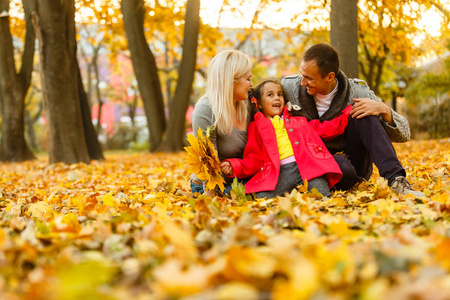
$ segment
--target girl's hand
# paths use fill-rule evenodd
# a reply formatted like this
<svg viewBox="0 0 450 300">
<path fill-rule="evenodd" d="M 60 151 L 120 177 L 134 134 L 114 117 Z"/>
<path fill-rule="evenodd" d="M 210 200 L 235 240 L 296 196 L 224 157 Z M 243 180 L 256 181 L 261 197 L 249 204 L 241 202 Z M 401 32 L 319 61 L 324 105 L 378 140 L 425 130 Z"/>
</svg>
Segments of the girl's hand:
<svg viewBox="0 0 450 300">
<path fill-rule="evenodd" d="M 205 190 L 203 194 L 204 195 L 212 197 L 215 197 L 217 194 L 215 190 Z"/>
<path fill-rule="evenodd" d="M 346 108 L 345 107 L 343 111 L 342 109 L 342 114 L 349 116 L 351 112 L 352 108 L 352 105 L 348 105 Z"/>
<path fill-rule="evenodd" d="M 233 172 L 232 169 L 230 162 L 226 161 L 222 162 L 220 166 L 221 168 L 222 173 L 224 173 L 226 175 L 232 175 Z"/>
</svg>

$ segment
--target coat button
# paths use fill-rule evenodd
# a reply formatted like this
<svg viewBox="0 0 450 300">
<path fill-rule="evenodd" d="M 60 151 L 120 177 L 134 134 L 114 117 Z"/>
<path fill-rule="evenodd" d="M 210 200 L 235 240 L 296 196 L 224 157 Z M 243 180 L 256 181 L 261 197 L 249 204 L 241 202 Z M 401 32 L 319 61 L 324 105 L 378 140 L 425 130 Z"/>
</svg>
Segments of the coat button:
<svg viewBox="0 0 450 300">
<path fill-rule="evenodd" d="M 290 119 L 286 118 L 286 122 L 289 122 L 289 120 Z"/>
<path fill-rule="evenodd" d="M 289 128 L 289 131 L 292 132 L 293 132 L 293 128 Z"/>
<path fill-rule="evenodd" d="M 300 143 L 297 141 L 295 141 L 294 144 L 297 145 Z"/>
</svg>

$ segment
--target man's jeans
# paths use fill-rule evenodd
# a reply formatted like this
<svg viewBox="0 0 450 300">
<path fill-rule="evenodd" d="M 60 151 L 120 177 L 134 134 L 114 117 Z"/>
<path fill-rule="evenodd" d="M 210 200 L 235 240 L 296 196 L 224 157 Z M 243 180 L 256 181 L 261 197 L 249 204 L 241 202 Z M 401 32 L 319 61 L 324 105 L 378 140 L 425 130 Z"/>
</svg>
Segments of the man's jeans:
<svg viewBox="0 0 450 300">
<path fill-rule="evenodd" d="M 395 150 L 385 130 L 379 120 L 376 116 L 370 116 L 359 119 L 349 117 L 346 144 L 343 151 L 345 155 L 335 154 L 334 156 L 343 174 L 342 178 L 335 186 L 336 189 L 343 190 L 347 190 L 357 183 L 367 180 L 371 177 L 373 170 L 373 163 L 376 165 L 381 176 L 388 179 L 393 175 L 397 173 L 401 173 L 406 177 L 406 173 L 397 157 Z"/>
</svg>

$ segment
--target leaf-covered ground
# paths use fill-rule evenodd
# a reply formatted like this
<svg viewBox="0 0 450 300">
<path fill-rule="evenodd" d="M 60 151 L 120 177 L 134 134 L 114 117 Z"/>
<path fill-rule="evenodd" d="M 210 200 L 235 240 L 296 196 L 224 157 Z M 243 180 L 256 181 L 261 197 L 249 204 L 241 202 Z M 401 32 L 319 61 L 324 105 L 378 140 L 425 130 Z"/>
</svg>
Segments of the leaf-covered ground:
<svg viewBox="0 0 450 300">
<path fill-rule="evenodd" d="M 0 299 L 157 299 L 450 299 L 450 139 L 394 145 L 413 185 L 427 195 L 426 200 L 394 195 L 378 176 L 346 193 L 335 192 L 330 199 L 303 192 L 294 193 L 287 197 L 249 201 L 226 198 L 193 197 L 189 192 L 184 152 L 176 155 L 156 154 L 110 155 L 105 162 L 94 162 L 90 165 L 49 165 L 45 159 L 32 162 L 0 165 Z"/>
</svg>

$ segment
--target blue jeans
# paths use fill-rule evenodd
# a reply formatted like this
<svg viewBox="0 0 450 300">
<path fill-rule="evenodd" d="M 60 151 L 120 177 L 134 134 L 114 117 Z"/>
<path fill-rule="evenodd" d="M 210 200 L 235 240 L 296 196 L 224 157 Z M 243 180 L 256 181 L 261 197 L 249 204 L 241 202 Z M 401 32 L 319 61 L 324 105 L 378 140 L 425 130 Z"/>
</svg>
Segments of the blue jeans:
<svg viewBox="0 0 450 300">
<path fill-rule="evenodd" d="M 201 181 L 198 181 L 190 180 L 191 191 L 193 194 L 197 192 L 201 194 L 203 194 L 205 190 L 204 184 L 199 182 Z M 230 183 L 229 185 L 225 185 L 225 188 L 223 192 L 222 193 L 227 195 L 231 195 L 230 194 L 232 187 Z M 245 178 L 247 179 L 239 180 L 242 184 L 244 184 L 245 185 L 248 181 L 251 178 Z"/>
<path fill-rule="evenodd" d="M 204 188 L 202 183 L 197 183 L 196 181 L 190 180 L 191 191 L 194 195 L 194 193 L 198 193 L 203 194 L 204 192 Z"/>
</svg>

